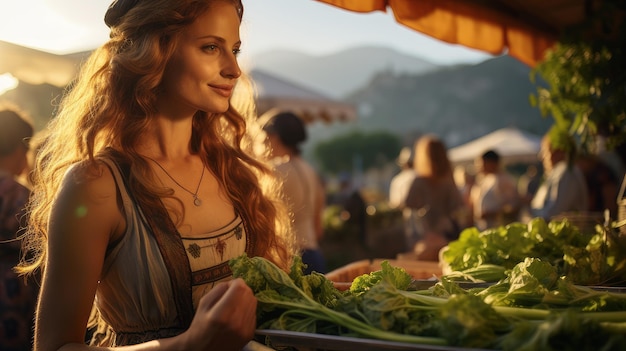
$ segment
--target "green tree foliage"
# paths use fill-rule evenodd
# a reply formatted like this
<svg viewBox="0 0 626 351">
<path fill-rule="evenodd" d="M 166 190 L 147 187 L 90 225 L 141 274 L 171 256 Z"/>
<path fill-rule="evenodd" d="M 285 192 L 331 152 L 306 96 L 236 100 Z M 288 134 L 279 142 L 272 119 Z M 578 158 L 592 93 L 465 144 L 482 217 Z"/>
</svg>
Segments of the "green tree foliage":
<svg viewBox="0 0 626 351">
<path fill-rule="evenodd" d="M 532 71 L 532 79 L 538 74 L 548 83 L 549 87 L 537 86 L 537 94 L 531 97 L 533 104 L 537 105 L 544 116 L 552 116 L 556 127 L 567 131 L 576 137 L 582 152 L 591 152 L 598 136 L 605 137 L 609 148 L 615 147 L 626 140 L 626 73 L 624 69 L 626 42 L 626 3 L 622 0 L 606 0 L 600 8 L 590 9 L 589 20 L 567 33 L 539 65 Z"/>
<path fill-rule="evenodd" d="M 318 143 L 313 150 L 314 156 L 323 171 L 331 173 L 338 173 L 352 170 L 356 167 L 365 170 L 376 167 L 381 167 L 395 158 L 402 147 L 400 138 L 395 135 L 385 131 L 378 131 L 366 133 L 358 131 L 354 131 L 347 134 L 341 135 L 323 142 Z"/>
</svg>

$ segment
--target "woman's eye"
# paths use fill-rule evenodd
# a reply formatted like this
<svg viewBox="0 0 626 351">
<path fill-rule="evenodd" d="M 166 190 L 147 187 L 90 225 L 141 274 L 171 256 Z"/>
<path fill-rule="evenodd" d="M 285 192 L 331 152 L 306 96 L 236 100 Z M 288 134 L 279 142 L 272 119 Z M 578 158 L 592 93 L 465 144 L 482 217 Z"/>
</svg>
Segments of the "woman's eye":
<svg viewBox="0 0 626 351">
<path fill-rule="evenodd" d="M 209 51 L 214 51 L 218 49 L 218 46 L 213 44 L 209 44 L 211 45 L 205 45 L 203 48 L 204 50 Z"/>
<path fill-rule="evenodd" d="M 237 56 L 241 53 L 241 49 L 237 48 L 235 49 L 233 49 L 232 52 L 235 56 Z"/>
</svg>

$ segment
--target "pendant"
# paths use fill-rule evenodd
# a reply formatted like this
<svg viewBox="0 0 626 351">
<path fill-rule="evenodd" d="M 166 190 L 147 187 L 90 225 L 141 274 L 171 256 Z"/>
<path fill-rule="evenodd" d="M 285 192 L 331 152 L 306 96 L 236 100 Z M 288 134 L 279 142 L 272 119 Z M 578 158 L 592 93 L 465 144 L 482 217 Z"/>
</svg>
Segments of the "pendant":
<svg viewBox="0 0 626 351">
<path fill-rule="evenodd" d="M 194 195 L 194 205 L 198 207 L 201 206 L 202 202 L 202 200 L 196 195 Z"/>
</svg>

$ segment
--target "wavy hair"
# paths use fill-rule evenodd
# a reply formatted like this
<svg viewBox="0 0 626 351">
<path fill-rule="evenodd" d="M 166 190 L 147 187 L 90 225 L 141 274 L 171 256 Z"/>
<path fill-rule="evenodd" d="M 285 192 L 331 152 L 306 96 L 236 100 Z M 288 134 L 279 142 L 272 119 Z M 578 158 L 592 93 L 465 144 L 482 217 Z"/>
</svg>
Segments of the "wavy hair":
<svg viewBox="0 0 626 351">
<path fill-rule="evenodd" d="M 151 206 L 162 206 L 155 194 L 171 197 L 171 193 L 158 186 L 149 164 L 137 151 L 138 141 L 143 133 L 151 126 L 161 80 L 166 66 L 175 49 L 179 33 L 207 10 L 216 1 L 227 1 L 236 6 L 241 18 L 244 9 L 240 0 L 153 0 L 138 1 L 111 25 L 110 40 L 94 51 L 83 65 L 75 82 L 68 87 L 59 107 L 57 116 L 49 123 L 46 136 L 38 152 L 32 177 L 34 183 L 33 196 L 29 204 L 30 221 L 25 242 L 25 252 L 36 252 L 31 259 L 22 259 L 17 271 L 28 273 L 44 267 L 47 245 L 47 224 L 53 201 L 65 173 L 69 167 L 77 163 L 95 166 L 98 158 L 110 148 L 121 152 L 131 166 L 129 184 L 135 197 L 144 200 Z M 284 268 L 288 267 L 293 250 L 290 237 L 287 211 L 279 197 L 278 184 L 269 168 L 254 153 L 254 138 L 251 131 L 257 121 L 249 81 L 242 74 L 228 110 L 222 114 L 212 114 L 199 111 L 193 116 L 191 144 L 192 152 L 197 153 L 216 177 L 246 224 L 250 234 L 255 236 L 254 255 L 266 257 Z"/>
</svg>

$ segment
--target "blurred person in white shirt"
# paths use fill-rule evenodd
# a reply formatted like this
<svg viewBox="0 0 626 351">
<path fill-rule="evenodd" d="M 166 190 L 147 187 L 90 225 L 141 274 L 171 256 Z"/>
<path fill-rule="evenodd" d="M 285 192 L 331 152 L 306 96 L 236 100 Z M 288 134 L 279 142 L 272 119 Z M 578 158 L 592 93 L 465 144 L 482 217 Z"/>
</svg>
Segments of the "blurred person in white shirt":
<svg viewBox="0 0 626 351">
<path fill-rule="evenodd" d="M 502 168 L 500 162 L 500 155 L 494 150 L 488 150 L 481 155 L 476 161 L 480 173 L 478 183 L 473 187 L 471 195 L 474 224 L 479 230 L 483 230 L 500 226 L 505 225 L 517 220 L 521 202 L 515 179 Z"/>
<path fill-rule="evenodd" d="M 546 176 L 545 180 L 540 186 L 531 203 L 531 216 L 536 217 L 542 217 L 547 220 L 558 215 L 568 212 L 583 212 L 588 211 L 589 205 L 587 185 L 583 173 L 576 165 L 574 161 L 575 144 L 571 137 L 564 131 L 560 131 L 554 127 L 543 137 L 540 154 Z"/>
</svg>

